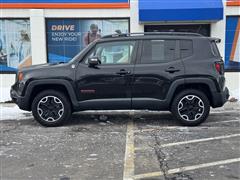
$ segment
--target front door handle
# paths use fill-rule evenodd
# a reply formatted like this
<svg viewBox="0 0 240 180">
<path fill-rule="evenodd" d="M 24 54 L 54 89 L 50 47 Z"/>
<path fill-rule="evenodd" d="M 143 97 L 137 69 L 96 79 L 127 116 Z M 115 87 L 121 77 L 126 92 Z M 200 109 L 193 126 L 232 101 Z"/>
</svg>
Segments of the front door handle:
<svg viewBox="0 0 240 180">
<path fill-rule="evenodd" d="M 170 67 L 166 69 L 165 68 L 165 72 L 167 72 L 172 73 L 180 71 L 180 69 L 176 69 L 175 67 Z"/>
<path fill-rule="evenodd" d="M 124 75 L 131 74 L 131 72 L 124 69 L 122 69 L 118 72 L 115 73 L 119 75 Z"/>
</svg>

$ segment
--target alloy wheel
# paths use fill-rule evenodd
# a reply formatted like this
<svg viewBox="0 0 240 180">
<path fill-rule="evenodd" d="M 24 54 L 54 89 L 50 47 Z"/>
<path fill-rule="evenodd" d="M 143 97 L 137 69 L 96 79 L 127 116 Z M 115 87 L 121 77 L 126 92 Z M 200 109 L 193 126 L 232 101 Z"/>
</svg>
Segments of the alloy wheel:
<svg viewBox="0 0 240 180">
<path fill-rule="evenodd" d="M 45 121 L 50 122 L 54 122 L 58 120 L 63 116 L 64 110 L 64 106 L 62 102 L 58 97 L 52 96 L 45 96 L 38 102 L 37 109 L 38 115 Z"/>
<path fill-rule="evenodd" d="M 195 121 L 201 118 L 204 113 L 204 104 L 203 102 L 198 96 L 194 95 L 186 95 L 179 101 L 178 106 L 178 112 L 181 117 L 182 118 L 187 121 Z"/>
</svg>

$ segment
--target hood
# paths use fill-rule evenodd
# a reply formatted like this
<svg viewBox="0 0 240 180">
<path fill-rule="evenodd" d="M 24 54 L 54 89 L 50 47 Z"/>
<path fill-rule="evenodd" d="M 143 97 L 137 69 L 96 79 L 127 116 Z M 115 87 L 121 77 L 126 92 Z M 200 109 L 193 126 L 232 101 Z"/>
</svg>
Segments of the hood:
<svg viewBox="0 0 240 180">
<path fill-rule="evenodd" d="M 58 63 L 49 63 L 34 65 L 32 65 L 28 67 L 24 67 L 20 69 L 19 70 L 19 71 L 23 72 L 39 69 L 44 69 L 54 67 L 58 67 L 58 66 L 60 67 L 67 66 L 68 63 L 60 62 Z"/>
<path fill-rule="evenodd" d="M 48 64 L 43 64 L 35 65 L 28 67 L 20 69 L 19 71 L 23 73 L 23 76 L 25 81 L 35 79 L 43 79 L 48 78 L 46 79 L 53 78 L 67 78 L 65 77 L 72 79 L 74 76 L 75 71 L 73 69 L 69 63 L 46 63 Z"/>
</svg>

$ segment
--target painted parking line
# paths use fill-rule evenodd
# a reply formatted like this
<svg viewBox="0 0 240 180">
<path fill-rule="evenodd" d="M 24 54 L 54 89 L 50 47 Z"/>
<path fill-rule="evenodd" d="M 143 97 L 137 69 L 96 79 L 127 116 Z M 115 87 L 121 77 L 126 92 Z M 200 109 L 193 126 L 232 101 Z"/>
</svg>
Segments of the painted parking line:
<svg viewBox="0 0 240 180">
<path fill-rule="evenodd" d="M 216 114 L 227 113 L 235 113 L 239 110 L 237 109 L 226 109 L 228 110 L 222 110 L 212 111 L 211 110 L 210 115 L 212 114 Z"/>
<path fill-rule="evenodd" d="M 130 180 L 146 178 L 154 177 L 163 175 L 163 173 L 159 172 L 155 172 L 143 174 L 135 175 L 134 169 L 135 169 L 134 163 L 135 155 L 135 151 L 142 150 L 148 150 L 152 148 L 148 147 L 150 148 L 135 148 L 134 145 L 134 133 L 148 131 L 153 131 L 157 129 L 149 129 L 135 130 L 134 127 L 133 117 L 132 119 L 128 121 L 127 127 L 126 144 L 125 154 L 124 161 L 124 165 L 123 180 Z M 168 174 L 172 174 L 180 172 L 193 170 L 208 167 L 231 163 L 238 162 L 240 161 L 240 157 L 235 159 L 231 159 L 213 162 L 196 165 L 183 167 L 179 168 L 171 169 L 168 172 Z M 231 135 L 226 135 L 207 138 L 197 139 L 186 141 L 177 142 L 165 144 L 161 145 L 161 147 L 168 147 L 182 145 L 187 144 L 204 142 L 218 140 L 230 138 L 239 137 L 240 135 L 240 134 L 229 134 Z M 174 126 L 165 126 L 167 127 L 163 127 L 159 128 L 159 130 L 168 128 L 169 129 L 188 129 L 188 127 Z M 218 123 L 225 122 L 223 123 L 231 122 L 240 121 L 238 120 L 230 120 L 226 121 L 222 121 Z M 212 122 L 210 123 L 214 123 L 216 122 Z M 205 126 L 200 126 L 203 127 Z"/>
<path fill-rule="evenodd" d="M 179 129 L 184 130 L 185 129 L 189 129 L 189 127 L 177 126 L 164 126 L 160 127 L 158 126 L 155 128 L 146 128 L 142 129 L 134 130 L 134 133 L 139 133 L 146 132 L 157 131 L 165 129 Z M 190 128 L 194 128 L 196 127 L 192 127 Z"/>
<path fill-rule="evenodd" d="M 233 163 L 240 162 L 240 158 L 233 158 L 235 159 L 230 159 L 218 161 L 207 163 L 200 164 L 191 166 L 187 166 L 173 169 L 168 170 L 168 175 L 182 172 L 194 170 L 210 167 L 216 166 L 229 164 Z M 161 176 L 164 174 L 161 172 L 150 172 L 152 173 L 147 173 L 143 174 L 135 175 L 133 179 L 135 180 L 140 179 L 155 177 Z"/>
<path fill-rule="evenodd" d="M 234 113 L 238 112 L 238 109 L 234 109 L 232 110 L 228 110 L 216 111 L 212 111 L 211 110 L 210 115 L 213 114 L 219 114 L 230 113 Z"/>
<path fill-rule="evenodd" d="M 183 141 L 179 142 L 171 143 L 161 145 L 160 147 L 166 147 L 175 146 L 189 144 L 193 143 L 197 143 L 211 141 L 225 139 L 229 138 L 238 137 L 240 136 L 240 134 L 232 134 L 230 135 L 219 136 L 208 138 L 196 139 L 187 141 Z M 141 150 L 145 150 L 152 149 L 151 147 L 145 147 L 143 148 L 135 148 L 135 151 Z"/>
<path fill-rule="evenodd" d="M 132 119 L 128 121 L 127 127 L 126 144 L 125 154 L 124 161 L 124 165 L 123 180 L 133 180 L 134 172 L 134 124 Z"/>
<path fill-rule="evenodd" d="M 205 125 L 212 124 L 226 123 L 233 122 L 240 122 L 240 119 L 236 119 L 238 120 L 231 120 L 221 121 L 217 121 L 204 123 Z"/>
<path fill-rule="evenodd" d="M 158 126 L 155 128 L 148 128 L 140 129 L 133 131 L 136 133 L 148 132 L 157 131 L 164 129 L 178 129 L 180 130 L 189 129 L 189 127 L 179 126 L 164 126 L 160 127 Z M 234 120 L 219 121 L 209 122 L 203 123 L 201 126 L 191 127 L 191 129 L 207 128 L 216 128 L 214 127 L 210 127 L 205 125 L 217 124 L 226 123 L 236 122 L 240 122 L 240 119 L 236 119 Z"/>
</svg>

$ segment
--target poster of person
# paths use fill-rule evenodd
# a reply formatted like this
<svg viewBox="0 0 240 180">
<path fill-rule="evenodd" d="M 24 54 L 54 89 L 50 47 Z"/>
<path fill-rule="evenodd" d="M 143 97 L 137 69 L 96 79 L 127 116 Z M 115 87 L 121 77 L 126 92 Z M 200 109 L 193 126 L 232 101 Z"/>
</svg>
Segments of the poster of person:
<svg viewBox="0 0 240 180">
<path fill-rule="evenodd" d="M 91 24 L 90 27 L 90 31 L 89 31 L 86 33 L 85 34 L 83 38 L 83 42 L 84 46 L 85 47 L 91 43 L 92 42 L 96 40 L 97 39 L 101 38 L 101 31 L 99 29 L 97 24 Z"/>
<path fill-rule="evenodd" d="M 25 19 L 24 20 L 16 19 L 15 20 L 1 19 L 0 22 L 0 71 L 2 72 L 11 71 L 15 72 L 18 69 L 26 66 L 30 66 L 32 64 L 31 51 L 30 29 L 30 24 L 29 20 Z"/>
<path fill-rule="evenodd" d="M 228 16 L 226 22 L 226 32 L 225 51 L 225 69 L 228 71 L 240 71 L 240 17 L 238 16 Z"/>
<path fill-rule="evenodd" d="M 52 63 L 59 62 L 67 62 L 73 58 L 76 55 L 83 49 L 91 43 L 97 39 L 101 38 L 101 37 L 109 34 L 113 34 L 117 32 L 128 33 L 129 31 L 129 20 L 127 19 L 69 19 L 47 19 L 47 38 L 48 62 Z"/>
</svg>

